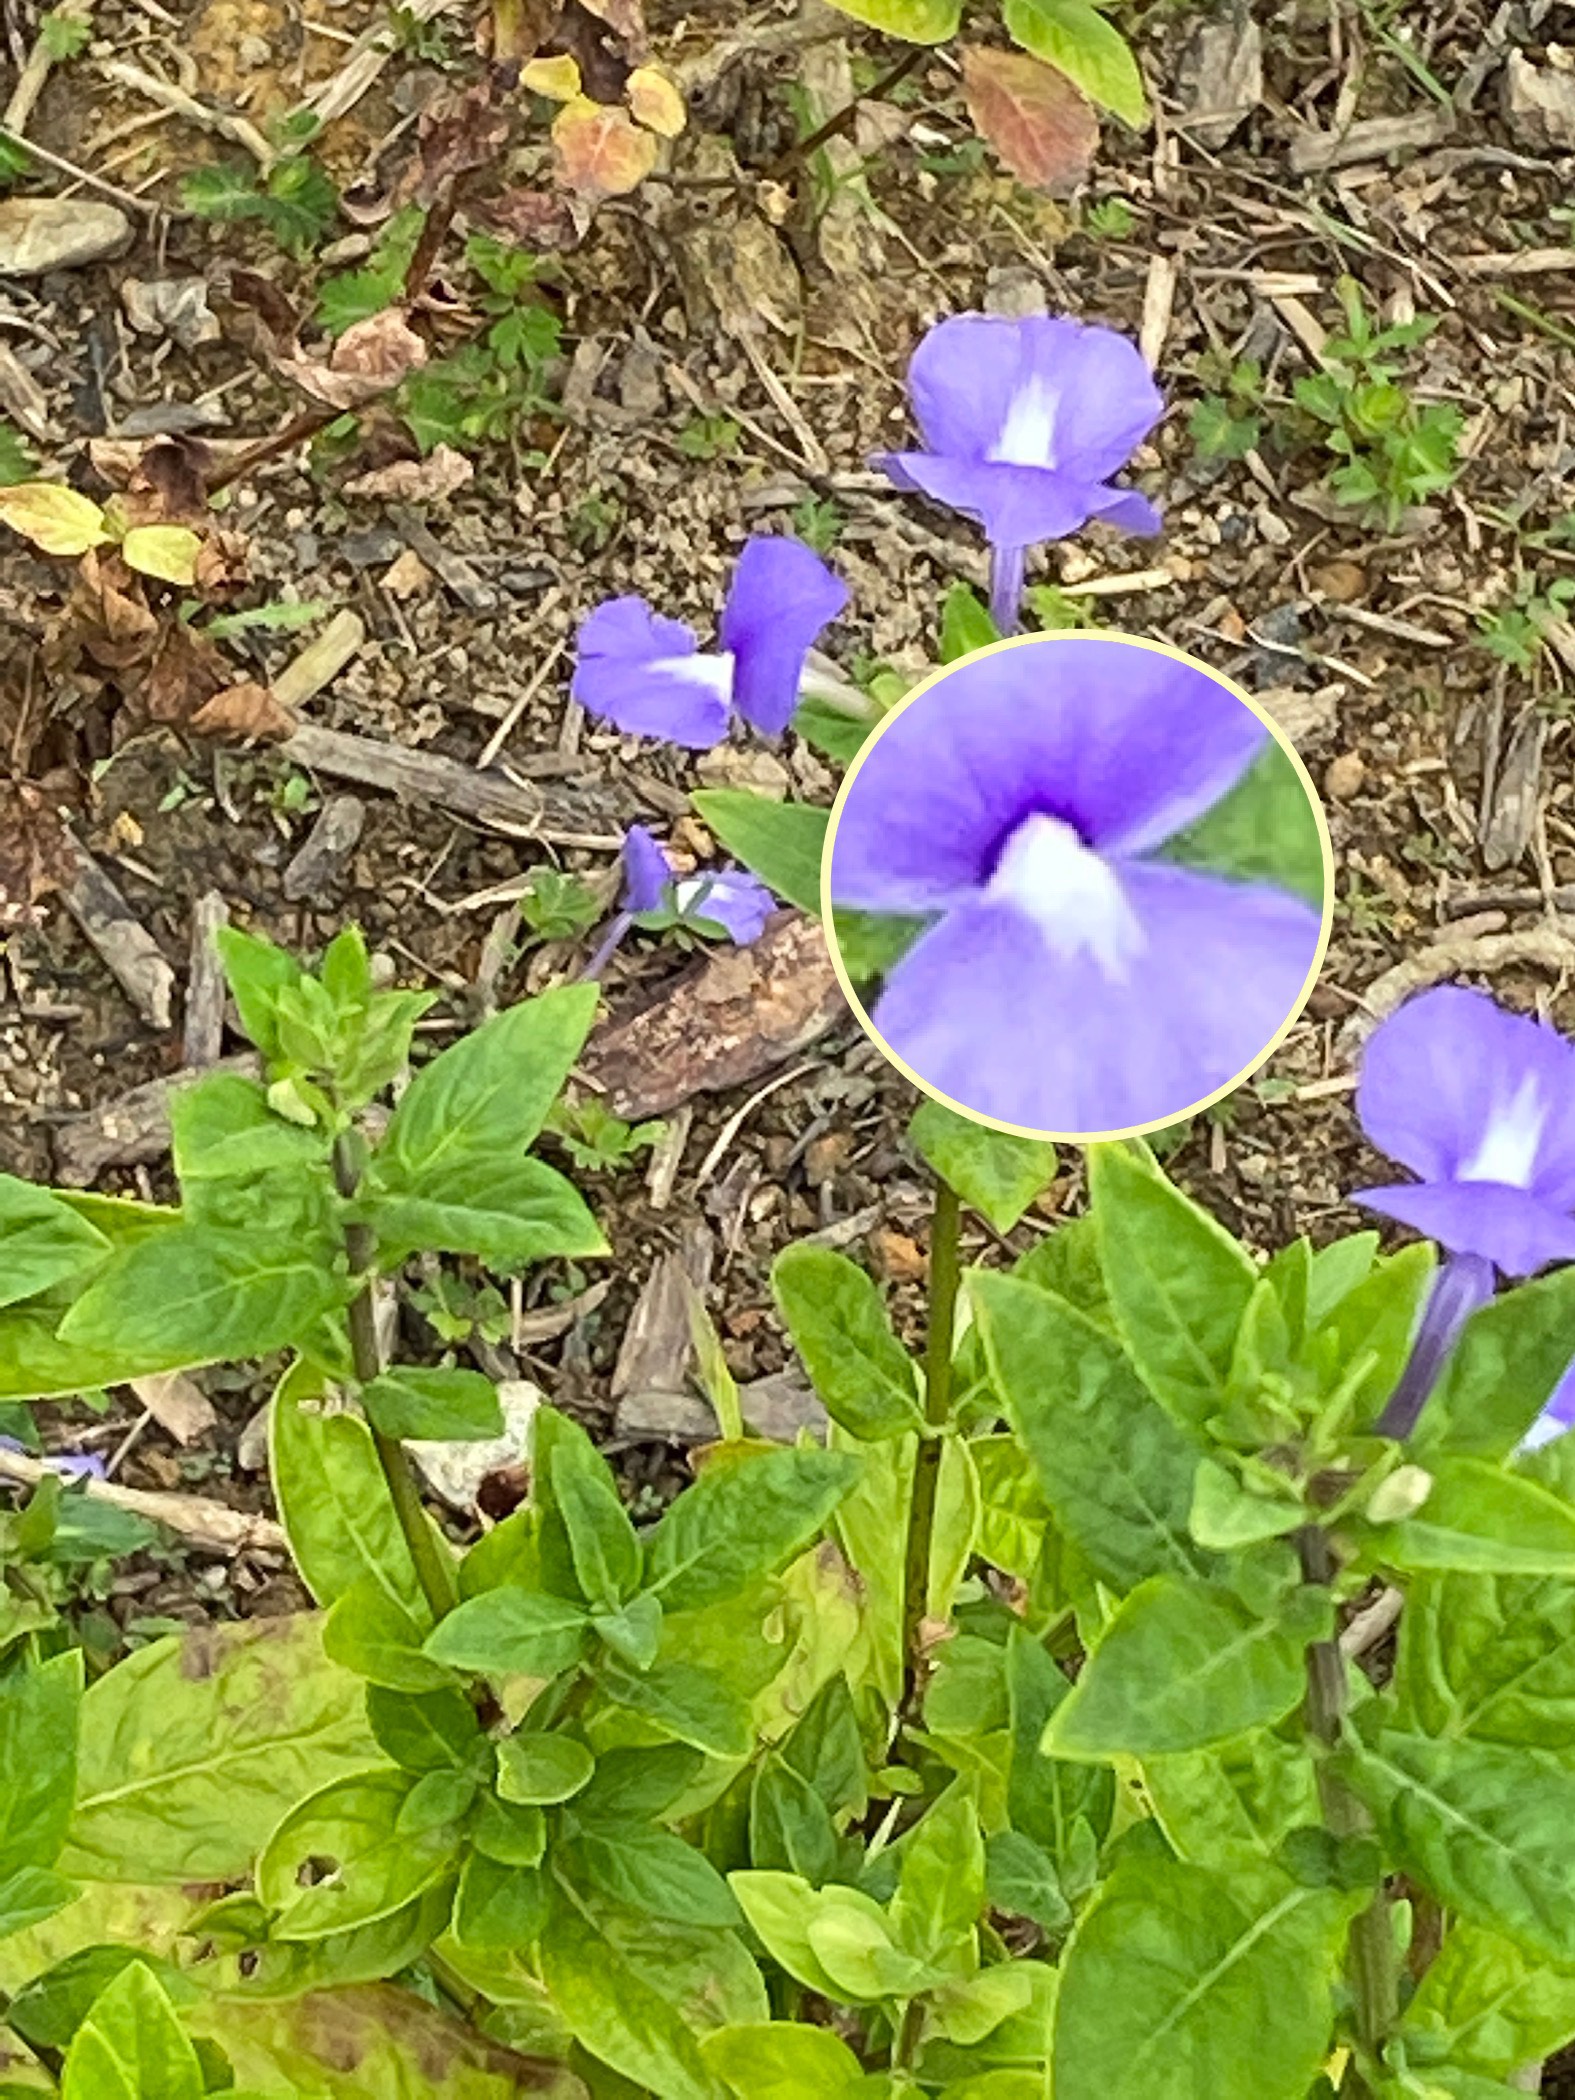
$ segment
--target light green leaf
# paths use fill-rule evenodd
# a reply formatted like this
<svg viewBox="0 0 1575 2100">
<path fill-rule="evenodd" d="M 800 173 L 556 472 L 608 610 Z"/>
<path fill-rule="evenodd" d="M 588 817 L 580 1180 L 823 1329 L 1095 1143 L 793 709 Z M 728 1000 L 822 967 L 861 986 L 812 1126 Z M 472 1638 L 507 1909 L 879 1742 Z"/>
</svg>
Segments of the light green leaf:
<svg viewBox="0 0 1575 2100">
<path fill-rule="evenodd" d="M 521 1950 L 533 1947 L 547 1919 L 549 1904 L 546 1877 L 538 1865 L 505 1864 L 474 1851 L 465 1862 L 454 1905 L 453 1930 L 458 1940 L 467 1946 Z"/>
<path fill-rule="evenodd" d="M 1188 1526 L 1194 1477 L 1203 1449 L 1153 1401 L 1126 1355 L 1109 1333 L 1052 1293 L 1010 1277 L 973 1273 L 969 1284 L 993 1384 L 1033 1460 L 1046 1500 L 1065 1534 L 1104 1582 L 1123 1592 L 1155 1572 L 1208 1573 L 1216 1563 L 1193 1539 Z"/>
<path fill-rule="evenodd" d="M 361 1397 L 371 1424 L 384 1435 L 398 1440 L 473 1440 L 494 1437 L 502 1432 L 503 1422 L 495 1385 L 481 1373 L 455 1368 L 396 1366 L 367 1385 Z"/>
<path fill-rule="evenodd" d="M 585 1650 L 589 1629 L 586 1612 L 577 1603 L 544 1593 L 502 1587 L 462 1602 L 441 1621 L 426 1642 L 426 1653 L 432 1659 L 463 1670 L 551 1678 L 574 1663 Z"/>
<path fill-rule="evenodd" d="M 720 2028 L 701 2039 L 700 2049 L 703 2060 L 741 2100 L 835 2100 L 847 2087 L 856 2086 L 864 2074 L 857 2058 L 844 2041 L 824 2027 L 788 2022 L 772 2022 Z"/>
<path fill-rule="evenodd" d="M 1305 1690 L 1305 1633 L 1294 1633 L 1248 1609 L 1230 1593 L 1197 1581 L 1167 1575 L 1151 1578 L 1122 1601 L 1067 1699 L 1058 1706 L 1046 1731 L 1045 1749 L 1053 1756 L 1099 1758 L 1155 1756 L 1203 1748 L 1279 1720 L 1299 1702 Z"/>
<path fill-rule="evenodd" d="M 720 788 L 696 790 L 689 797 L 704 823 L 728 851 L 788 903 L 817 916 L 820 911 L 822 857 L 829 819 L 828 810 L 799 802 L 777 802 L 748 790 Z"/>
<path fill-rule="evenodd" d="M 1450 1570 L 1508 1575 L 1575 1577 L 1575 1508 L 1536 1481 L 1483 1460 L 1467 1458 L 1439 1458 L 1429 1468 L 1433 1484 L 1418 1512 L 1399 1521 L 1372 1527 L 1369 1547 L 1382 1562 L 1406 1570 Z"/>
<path fill-rule="evenodd" d="M 555 989 L 499 1014 L 463 1038 L 418 1072 L 398 1104 L 376 1157 L 376 1186 L 385 1193 L 424 1196 L 432 1178 L 466 1160 L 489 1159 L 494 1167 L 504 1167 L 534 1140 L 580 1051 L 595 1015 L 599 992 L 594 984 Z"/>
<path fill-rule="evenodd" d="M 1180 1424 L 1199 1430 L 1224 1404 L 1235 1336 L 1259 1277 L 1247 1252 L 1206 1213 L 1178 1191 L 1157 1169 L 1120 1143 L 1089 1147 L 1089 1178 L 1103 1270 L 1115 1322 L 1138 1371 L 1152 1393 Z"/>
<path fill-rule="evenodd" d="M 205 2084 L 199 2059 L 158 1979 L 144 1963 L 133 1962 L 122 1969 L 90 2008 L 67 2053 L 61 2089 L 62 2100 L 203 2100 Z"/>
<path fill-rule="evenodd" d="M 169 1109 L 173 1158 L 180 1183 L 240 1178 L 327 1161 L 328 1143 L 324 1132 L 287 1121 L 270 1107 L 266 1087 L 237 1073 L 216 1072 L 172 1092 Z"/>
<path fill-rule="evenodd" d="M 10 1306 L 71 1278 L 102 1261 L 110 1252 L 110 1242 L 89 1222 L 51 1192 L 7 1174 L 0 1174 L 0 1307 Z"/>
<path fill-rule="evenodd" d="M 890 1931 L 897 1946 L 923 1963 L 938 1963 L 955 1954 L 960 1945 L 970 1945 L 985 1896 L 985 1857 L 975 1788 L 969 1781 L 957 1779 L 902 1840 L 900 1878 L 889 1908 Z"/>
<path fill-rule="evenodd" d="M 1443 1574 L 1423 1577 L 1410 1584 L 1400 1626 L 1395 1686 L 1399 1719 L 1406 1729 L 1441 1739 L 1465 1737 L 1533 1748 L 1564 1749 L 1575 1736 L 1575 1586 L 1560 1580 Z"/>
<path fill-rule="evenodd" d="M 1042 1847 L 1061 1870 L 1072 1860 L 1079 1824 L 1097 1841 L 1102 1841 L 1110 1828 L 1115 1798 L 1114 1776 L 1107 1768 L 1049 1758 L 1041 1748 L 1052 1715 L 1071 1693 L 1070 1684 L 1046 1649 L 1022 1627 L 1013 1627 L 1007 1643 L 1006 1678 L 1012 1746 L 1008 1782 L 1008 1808 L 1012 1827 Z"/>
<path fill-rule="evenodd" d="M 431 1618 L 369 1429 L 353 1414 L 321 1412 L 320 1383 L 308 1367 L 299 1363 L 284 1377 L 275 1393 L 270 1416 L 270 1463 L 276 1500 L 300 1574 L 319 1604 L 332 1604 L 365 1578 L 381 1588 L 391 1602 L 425 1629 Z"/>
<path fill-rule="evenodd" d="M 1508 1457 L 1543 1410 L 1575 1354 L 1575 1266 L 1567 1266 L 1505 1292 L 1473 1315 L 1454 1345 L 1444 1371 L 1426 1405 L 1411 1443 L 1414 1456 L 1424 1465 L 1435 1452 L 1492 1459 Z"/>
<path fill-rule="evenodd" d="M 1236 1740 L 1193 1752 L 1145 1758 L 1142 1779 L 1156 1818 L 1179 1858 L 1204 1866 L 1258 1865 L 1274 1859 L 1288 1832 L 1321 1820 L 1315 1768 L 1302 1745 L 1260 1730 Z"/>
<path fill-rule="evenodd" d="M 1569 1832 L 1575 1821 L 1575 1769 L 1558 1753 L 1459 1739 L 1442 1742 L 1387 1729 L 1377 1743 L 1341 1754 L 1342 1770 L 1373 1811 L 1392 1861 L 1442 1903 L 1556 1964 L 1575 1968 L 1575 1912 L 1569 1901 Z"/>
<path fill-rule="evenodd" d="M 1066 75 L 1095 105 L 1109 110 L 1133 129 L 1141 130 L 1149 123 L 1149 110 L 1140 72 L 1130 46 L 1115 27 L 1086 0 L 1005 0 L 1003 15 L 1008 34 L 1024 49 Z"/>
<path fill-rule="evenodd" d="M 1237 1871 L 1228 1877 L 1160 1857 L 1131 1855 L 1121 1860 L 1081 1922 L 1064 1960 L 1055 2016 L 1053 2063 L 1056 2091 L 1113 2100 L 1291 2100 L 1304 2100 L 1330 2044 L 1342 1943 L 1353 1900 L 1333 1890 L 1303 1888 L 1274 1870 Z"/>
<path fill-rule="evenodd" d="M 943 601 L 938 652 L 940 664 L 947 665 L 1000 640 L 1001 636 L 989 611 L 969 584 L 958 582 L 950 587 Z"/>
<path fill-rule="evenodd" d="M 909 1124 L 909 1137 L 933 1172 L 953 1187 L 962 1200 L 981 1212 L 999 1233 L 1009 1232 L 1058 1171 L 1055 1147 L 1045 1141 L 1018 1137 L 986 1128 L 932 1100 L 924 1100 Z"/>
<path fill-rule="evenodd" d="M 831 0 L 838 11 L 868 26 L 907 41 L 920 44 L 940 44 L 955 34 L 961 18 L 962 0 Z"/>
<path fill-rule="evenodd" d="M 173 525 L 134 526 L 125 533 L 119 551 L 127 566 L 140 573 L 183 587 L 191 587 L 196 579 L 196 563 L 203 544 L 199 535 L 188 527 Z"/>
<path fill-rule="evenodd" d="M 1488 2077 L 1503 2077 L 1557 2053 L 1575 2034 L 1575 1974 L 1552 1969 L 1508 1939 L 1467 1922 L 1453 1925 L 1404 2012 L 1399 2032 L 1408 2042 L 1423 2037 L 1428 2057 L 1444 2052 L 1453 2063 Z"/>
<path fill-rule="evenodd" d="M 0 1879 L 0 1940 L 21 1933 L 51 1917 L 74 1901 L 80 1892 L 79 1885 L 48 1869 L 28 1866 L 20 1868 Z"/>
<path fill-rule="evenodd" d="M 1321 912 L 1327 885 L 1323 843 L 1312 795 L 1284 747 L 1271 737 L 1248 772 L 1203 817 L 1162 845 L 1156 859 L 1205 870 L 1236 881 L 1261 883 L 1290 891 Z M 1117 31 L 1082 0 L 1006 0 L 1009 28 L 1014 14 L 1087 23 L 1090 15 L 1098 26 L 1095 36 L 1111 53 L 1119 46 L 1135 90 L 1133 122 L 1147 123 L 1146 101 L 1129 50 Z M 1096 101 L 1103 100 L 1063 60 L 1051 59 Z"/>
<path fill-rule="evenodd" d="M 608 1823 L 582 1825 L 564 1856 L 565 1868 L 579 1885 L 650 1916 L 681 1924 L 726 1928 L 740 1923 L 738 1908 L 726 1882 L 702 1852 L 671 1831 L 644 1823 Z"/>
<path fill-rule="evenodd" d="M 772 1287 L 779 1307 L 816 1390 L 831 1417 L 863 1441 L 876 1441 L 917 1429 L 921 1420 L 914 1366 L 896 1336 L 876 1285 L 852 1260 L 828 1248 L 801 1244 L 785 1249 L 772 1266 Z"/>
<path fill-rule="evenodd" d="M 302 1615 L 198 1627 L 139 1649 L 95 1682 L 83 1697 L 76 1808 L 61 1865 L 66 1872 L 104 1881 L 191 1883 L 241 1880 L 281 1815 L 312 1788 L 378 1761 L 379 1753 L 367 1730 L 361 1681 L 323 1656 L 318 1618 Z"/>
<path fill-rule="evenodd" d="M 450 1674 L 422 1654 L 421 1649 L 430 1616 L 424 1613 L 421 1622 L 404 1609 L 375 1577 L 363 1575 L 336 1599 L 323 1627 L 323 1644 L 326 1655 L 371 1683 L 402 1692 L 427 1693 L 453 1682 Z"/>
<path fill-rule="evenodd" d="M 709 1464 L 696 1484 L 678 1497 L 646 1540 L 646 1579 L 669 1613 L 694 1610 L 725 1600 L 762 1576 L 781 1568 L 816 1537 L 859 1474 L 859 1461 L 849 1454 L 795 1448 L 761 1453 L 754 1451 L 732 1453 Z"/>
<path fill-rule="evenodd" d="M 704 1666 L 675 1660 L 657 1664 L 643 1674 L 613 1666 L 602 1671 L 599 1683 L 609 1699 L 655 1723 L 669 1737 L 721 1758 L 748 1757 L 754 1740 L 747 1704 L 719 1673 Z"/>
<path fill-rule="evenodd" d="M 71 1814 L 83 1674 L 81 1651 L 67 1651 L 40 1663 L 25 1654 L 0 1678 L 0 1823 L 0 1884 L 22 1869 L 52 1867 L 64 1841 Z"/>
<path fill-rule="evenodd" d="M 971 1439 L 969 1447 L 980 1487 L 980 1520 L 976 1551 L 990 1564 L 1025 1582 L 1034 1576 L 1051 1514 L 1032 1462 L 1017 1437 L 1007 1433 Z"/>
<path fill-rule="evenodd" d="M 833 1978 L 823 1966 L 810 1940 L 810 1924 L 823 1913 L 822 1894 L 798 1875 L 782 1871 L 752 1869 L 732 1872 L 727 1880 L 750 1925 L 772 1959 L 796 1981 L 834 2001 L 841 1995 Z M 884 1914 L 878 1904 L 858 1891 L 844 1888 L 836 1893 L 852 1907 L 861 1908 L 884 1928 Z"/>
<path fill-rule="evenodd" d="M 601 1612 L 614 1612 L 640 1585 L 643 1569 L 641 1546 L 606 1462 L 584 1436 L 560 1439 L 549 1454 L 553 1497 L 564 1522 L 579 1588 L 593 1607 Z"/>
<path fill-rule="evenodd" d="M 525 1805 L 547 1805 L 566 1801 L 580 1792 L 591 1779 L 595 1764 L 594 1755 L 585 1744 L 563 1733 L 529 1732 L 507 1736 L 497 1743 L 498 1793 L 504 1801 Z"/>
<path fill-rule="evenodd" d="M 280 1058 L 279 1023 L 279 1001 L 282 994 L 298 987 L 304 974 L 296 960 L 275 943 L 226 925 L 213 936 L 244 1032 L 270 1063 Z"/>
<path fill-rule="evenodd" d="M 1053 1859 L 1045 1849 L 1020 1831 L 1009 1829 L 994 1833 L 987 1841 L 987 1893 L 991 1909 L 1030 1919 L 1051 1932 L 1064 1933 L 1072 1922 L 1072 1911 L 1064 1895 Z M 951 2039 L 961 2039 L 953 2029 Z"/>
<path fill-rule="evenodd" d="M 1358 1359 L 1368 1358 L 1371 1368 L 1352 1387 L 1352 1421 L 1364 1428 L 1374 1423 L 1409 1360 L 1412 1340 L 1437 1267 L 1432 1243 L 1421 1242 L 1379 1259 L 1321 1315 L 1317 1306 L 1326 1285 L 1339 1280 L 1339 1270 L 1324 1265 L 1344 1242 L 1320 1251 L 1309 1279 L 1312 1331 L 1304 1345 L 1305 1355 L 1318 1371 L 1324 1391 L 1346 1384 Z"/>
<path fill-rule="evenodd" d="M 590 1258 L 607 1254 L 607 1242 L 586 1203 L 566 1177 L 540 1160 L 477 1153 L 435 1161 L 411 1190 L 374 1168 L 367 1195 L 355 1208 L 377 1234 L 380 1260 L 385 1267 L 398 1266 L 411 1252 L 434 1251 L 475 1254 L 501 1275 L 516 1272 L 549 1257 Z"/>
<path fill-rule="evenodd" d="M 400 1827 L 400 1812 L 413 1784 L 409 1774 L 387 1767 L 339 1778 L 295 1805 L 272 1833 L 257 1862 L 256 1885 L 259 1898 L 274 1913 L 273 1935 L 288 1940 L 318 1939 L 364 1926 L 393 1915 L 452 1870 L 456 1862 L 456 1833 L 446 1828 L 418 1833 Z"/>
</svg>

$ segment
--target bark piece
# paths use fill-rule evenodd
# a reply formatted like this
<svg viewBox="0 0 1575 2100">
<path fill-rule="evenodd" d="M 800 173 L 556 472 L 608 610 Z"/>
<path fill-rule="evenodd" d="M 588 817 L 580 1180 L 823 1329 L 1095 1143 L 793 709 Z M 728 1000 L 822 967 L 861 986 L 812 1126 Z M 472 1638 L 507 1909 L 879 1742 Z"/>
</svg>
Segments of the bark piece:
<svg viewBox="0 0 1575 2100">
<path fill-rule="evenodd" d="M 1543 752 L 1548 724 L 1540 709 L 1533 705 L 1526 708 L 1516 725 L 1496 779 L 1493 796 L 1482 831 L 1481 843 L 1484 865 L 1493 873 L 1518 863 L 1531 842 L 1540 806 Z"/>
<path fill-rule="evenodd" d="M 1326 132 L 1310 126 L 1298 132 L 1290 148 L 1289 163 L 1294 174 L 1314 173 L 1386 158 L 1391 153 L 1406 150 L 1423 150 L 1443 143 L 1454 131 L 1453 111 L 1436 107 L 1402 116 L 1377 117 L 1356 122 L 1340 132 Z"/>
<path fill-rule="evenodd" d="M 317 896 L 339 881 L 349 857 L 360 840 L 365 822 L 365 805 L 358 796 L 345 792 L 327 797 L 304 843 L 287 865 L 282 878 L 283 895 L 291 902 L 300 902 Z"/>
<path fill-rule="evenodd" d="M 158 1424 L 183 1447 L 198 1440 L 216 1425 L 218 1417 L 213 1405 L 188 1374 L 177 1371 L 130 1380 L 131 1387 L 138 1400 Z"/>
<path fill-rule="evenodd" d="M 227 987 L 215 937 L 229 919 L 228 905 L 220 892 L 211 889 L 199 898 L 193 910 L 190 966 L 184 1012 L 183 1059 L 186 1068 L 199 1069 L 216 1064 L 221 1056 Z"/>
<path fill-rule="evenodd" d="M 90 943 L 145 1021 L 160 1031 L 171 1028 L 175 972 L 107 873 L 80 848 L 76 877 L 62 892 L 63 901 Z"/>
<path fill-rule="evenodd" d="M 284 756 L 305 769 L 373 787 L 420 804 L 442 807 L 482 825 L 550 843 L 612 849 L 621 844 L 622 835 L 594 800 L 564 788 L 550 798 L 531 783 L 515 781 L 498 769 L 470 767 L 441 755 L 305 724 L 278 747 Z"/>
<path fill-rule="evenodd" d="M 55 1139 L 56 1176 L 61 1185 L 73 1188 L 89 1188 L 108 1165 L 146 1164 L 162 1158 L 169 1150 L 171 1136 L 168 1106 L 171 1092 L 219 1070 L 254 1079 L 261 1077 L 261 1060 L 251 1053 L 223 1059 L 204 1070 L 187 1070 L 145 1083 L 60 1130 Z"/>
<path fill-rule="evenodd" d="M 678 1251 L 664 1254 L 654 1266 L 626 1327 L 611 1381 L 611 1396 L 617 1401 L 632 1393 L 683 1394 L 692 1353 L 692 1334 L 684 1279 L 703 1295 L 708 1283 L 716 1241 L 707 1226 L 696 1218 L 686 1224 Z"/>
<path fill-rule="evenodd" d="M 847 1014 L 819 921 L 799 912 L 777 914 L 760 940 L 751 947 L 721 950 L 678 979 L 650 1008 L 594 1034 L 582 1064 L 588 1076 L 605 1090 L 614 1113 L 631 1120 L 664 1113 L 699 1093 L 749 1084 L 803 1050 Z"/>
<path fill-rule="evenodd" d="M 1224 145 L 1263 98 L 1262 33 L 1247 1 L 1241 3 L 1228 8 L 1220 19 L 1201 22 L 1183 58 L 1179 84 L 1186 103 L 1179 121 L 1188 133 L 1211 149 Z"/>
</svg>

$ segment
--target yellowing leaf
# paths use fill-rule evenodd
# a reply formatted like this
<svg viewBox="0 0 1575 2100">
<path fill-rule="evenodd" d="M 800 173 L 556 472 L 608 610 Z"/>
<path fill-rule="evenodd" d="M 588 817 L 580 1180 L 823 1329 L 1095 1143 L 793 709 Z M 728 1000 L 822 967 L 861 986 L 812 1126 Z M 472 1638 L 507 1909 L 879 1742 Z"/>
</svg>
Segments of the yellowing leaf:
<svg viewBox="0 0 1575 2100">
<path fill-rule="evenodd" d="M 627 79 L 625 93 L 637 123 L 665 138 L 677 138 L 686 126 L 687 114 L 683 100 L 672 80 L 654 67 L 642 66 L 634 70 Z"/>
<path fill-rule="evenodd" d="M 0 489 L 0 521 L 10 525 L 44 552 L 60 556 L 78 556 L 109 540 L 102 509 L 90 500 L 65 486 L 43 482 L 22 482 Z"/>
<path fill-rule="evenodd" d="M 556 102 L 571 103 L 582 96 L 582 84 L 578 64 L 572 56 L 565 54 L 559 56 L 533 59 L 521 69 L 520 85 L 527 90 Z"/>
<path fill-rule="evenodd" d="M 121 556 L 131 569 L 173 584 L 189 586 L 195 582 L 195 566 L 201 543 L 199 535 L 189 528 L 178 526 L 143 526 L 127 531 L 121 546 Z"/>
<path fill-rule="evenodd" d="M 658 148 L 655 135 L 636 126 L 626 110 L 579 97 L 565 106 L 553 123 L 552 134 L 562 185 L 590 201 L 632 193 L 655 166 Z"/>
</svg>

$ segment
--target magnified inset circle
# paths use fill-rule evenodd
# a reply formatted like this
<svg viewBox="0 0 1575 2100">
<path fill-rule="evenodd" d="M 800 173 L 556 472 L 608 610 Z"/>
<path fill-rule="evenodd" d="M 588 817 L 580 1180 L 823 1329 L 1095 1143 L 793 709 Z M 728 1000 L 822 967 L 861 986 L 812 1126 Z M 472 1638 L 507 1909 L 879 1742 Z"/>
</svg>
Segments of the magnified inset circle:
<svg viewBox="0 0 1575 2100">
<path fill-rule="evenodd" d="M 1039 635 L 993 645 L 940 672 L 901 701 L 859 752 L 836 800 L 822 864 L 823 905 L 838 974 L 860 1020 L 885 1054 L 916 1084 L 963 1113 L 1017 1132 L 1085 1140 L 1156 1129 L 1210 1103 L 1247 1077 L 1287 1033 L 1313 986 L 1327 941 L 1332 908 L 1332 863 L 1326 821 L 1304 767 L 1267 716 L 1218 672 L 1166 645 L 1116 635 Z"/>
</svg>

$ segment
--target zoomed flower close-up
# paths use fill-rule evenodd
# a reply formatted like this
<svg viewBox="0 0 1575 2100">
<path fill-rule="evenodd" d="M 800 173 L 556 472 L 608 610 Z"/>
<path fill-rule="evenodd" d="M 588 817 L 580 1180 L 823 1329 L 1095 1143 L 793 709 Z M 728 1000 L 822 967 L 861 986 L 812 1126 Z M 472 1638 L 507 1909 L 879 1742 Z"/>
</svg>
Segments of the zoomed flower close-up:
<svg viewBox="0 0 1575 2100">
<path fill-rule="evenodd" d="M 734 712 L 763 734 L 778 735 L 786 728 L 797 704 L 806 656 L 823 628 L 844 609 L 849 590 L 807 545 L 788 536 L 758 536 L 745 542 L 718 621 L 718 651 L 702 651 L 691 626 L 660 614 L 637 595 L 610 599 L 594 609 L 579 628 L 573 695 L 589 713 L 624 731 L 698 749 L 713 747 L 727 735 Z"/>
<path fill-rule="evenodd" d="M 887 974 L 869 1017 L 878 1036 L 921 1082 L 960 1108 L 1023 1129 L 1086 1137 L 1175 1119 L 1239 1077 L 1273 1045 L 1308 991 L 1324 928 L 1320 906 L 1274 873 L 1274 854 L 1295 846 L 1321 897 L 1321 852 L 1312 800 L 1262 720 L 1205 667 L 1133 641 L 1095 636 L 1036 637 L 964 660 L 897 709 L 867 747 L 845 786 L 832 835 L 829 880 L 833 909 L 920 918 L 925 928 Z M 1253 839 L 1253 810 L 1226 828 L 1212 860 L 1205 821 L 1268 757 L 1290 774 L 1262 797 L 1262 837 Z"/>
<path fill-rule="evenodd" d="M 1094 519 L 1143 535 L 1160 531 L 1160 514 L 1145 496 L 1109 483 L 1164 413 L 1164 403 L 1136 343 L 1114 330 L 1064 317 L 963 314 L 939 322 L 920 342 L 910 362 L 907 387 L 925 449 L 882 454 L 874 461 L 899 484 L 977 520 L 992 546 L 991 612 L 1000 631 L 1010 634 L 1016 625 L 1028 548 L 1070 535 Z"/>
</svg>

